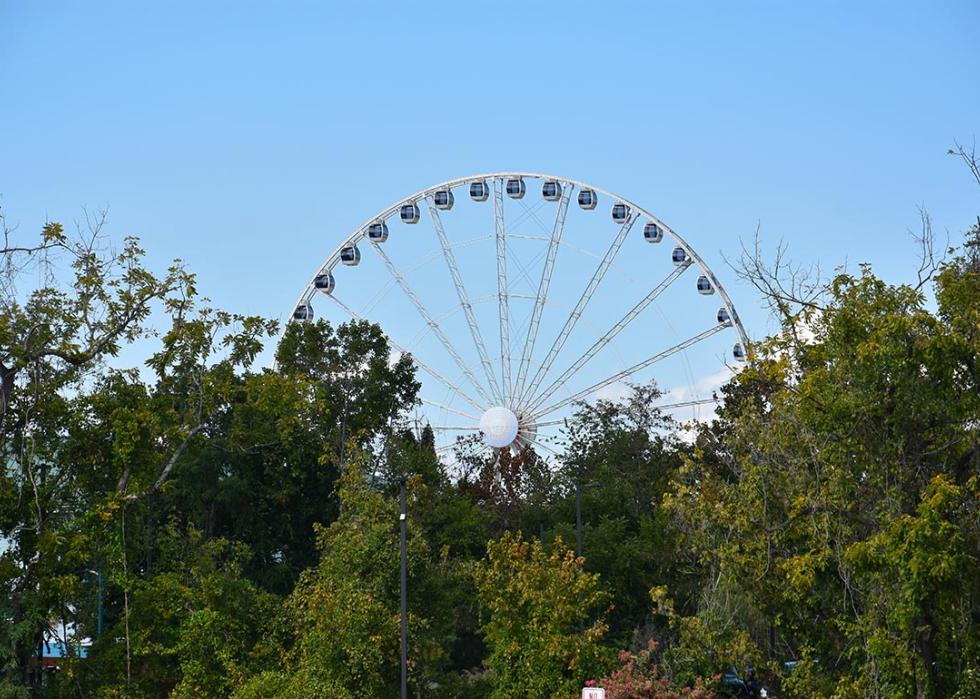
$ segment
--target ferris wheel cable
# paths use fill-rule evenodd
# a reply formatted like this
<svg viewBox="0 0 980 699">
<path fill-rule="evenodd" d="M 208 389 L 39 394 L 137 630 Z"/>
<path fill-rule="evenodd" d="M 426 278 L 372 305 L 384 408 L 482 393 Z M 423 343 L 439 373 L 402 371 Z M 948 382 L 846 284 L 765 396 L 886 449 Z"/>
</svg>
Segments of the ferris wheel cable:
<svg viewBox="0 0 980 699">
<path fill-rule="evenodd" d="M 539 201 L 538 203 L 533 209 L 526 204 L 523 200 L 518 200 L 521 205 L 525 210 L 528 216 L 536 222 L 543 233 L 547 233 L 549 229 L 546 223 L 537 216 L 537 211 L 541 209 L 544 203 L 543 201 Z"/>
<path fill-rule="evenodd" d="M 501 382 L 504 395 L 504 405 L 509 405 L 512 392 L 510 369 L 509 308 L 507 270 L 506 237 L 503 203 L 503 180 L 494 177 L 493 184 L 493 210 L 495 229 L 497 264 L 497 280 L 499 297 L 498 304 L 498 310 L 500 333 L 501 363 Z"/>
<path fill-rule="evenodd" d="M 393 287 L 397 285 L 396 279 L 392 279 L 370 298 L 364 309 L 364 313 L 368 313 L 374 309 L 387 295 Z M 491 239 L 490 234 L 478 237 L 464 240 L 450 245 L 451 249 L 456 250 L 463 249 Z M 428 265 L 439 255 L 439 251 L 434 251 L 420 259 L 410 267 L 407 268 L 407 272 L 412 273 L 417 271 Z"/>
<path fill-rule="evenodd" d="M 404 346 L 404 351 L 412 354 L 413 358 L 418 356 L 416 352 L 410 348 L 418 345 L 431 331 L 431 327 L 423 322 L 423 325 L 407 344 L 398 346 L 399 350 Z M 433 318 L 440 326 L 462 308 L 461 304 L 457 303 Z M 477 306 L 497 300 L 498 294 L 494 292 L 470 300 L 472 305 Z M 516 346 L 519 341 L 520 330 L 524 325 L 518 326 L 511 320 L 511 328 L 516 331 L 510 345 L 512 353 L 517 350 Z M 334 294 L 329 294 L 330 298 L 343 307 L 349 314 L 358 319 L 364 318 L 338 300 Z M 546 304 L 561 307 L 559 303 L 550 299 L 546 299 Z M 525 298 L 522 296 L 511 294 L 511 298 Z M 591 330 L 597 330 L 592 323 L 588 323 Z M 537 297 L 528 295 L 526 298 L 532 299 Z"/>
<path fill-rule="evenodd" d="M 517 227 L 533 217 L 535 217 L 537 211 L 544 207 L 546 203 L 545 201 L 540 201 L 532 207 L 528 207 L 522 200 L 518 200 L 523 206 L 525 210 L 524 212 L 517 215 L 510 223 L 510 229 L 513 230 Z"/>
<path fill-rule="evenodd" d="M 408 348 L 417 345 L 432 329 L 425 323 L 407 346 L 400 345 L 389 338 L 391 344 L 400 351 L 410 354 L 415 362 L 425 371 L 436 378 L 448 388 L 453 391 L 460 392 L 459 386 L 440 376 L 437 372 L 426 365 L 419 359 L 417 354 Z M 456 313 L 463 305 L 456 304 L 434 319 L 440 327 L 444 321 Z M 329 294 L 330 299 L 353 317 L 360 320 L 364 318 L 337 298 L 334 294 Z M 486 303 L 497 299 L 497 293 L 490 293 L 475 299 L 471 299 L 471 303 L 475 305 Z M 483 410 L 485 406 L 479 406 L 470 396 L 462 395 L 464 399 L 479 410 Z M 474 415 L 459 413 L 467 418 L 478 420 Z M 516 350 L 516 338 L 512 343 L 511 351 Z M 545 299 L 545 303 L 555 304 L 549 299 Z M 439 407 L 444 407 L 440 404 L 435 404 Z M 413 270 L 420 266 L 416 265 Z M 427 402 L 432 402 L 423 398 Z M 392 285 L 396 284 L 393 280 Z"/>
<path fill-rule="evenodd" d="M 624 222 L 593 275 L 548 353 L 528 387 L 518 399 L 518 404 L 522 403 L 525 397 L 534 395 L 558 354 L 559 354 L 572 331 L 622 246 L 628 234 L 637 218 L 636 214 L 631 213 Z"/>
<path fill-rule="evenodd" d="M 545 301 L 548 295 L 554 266 L 561 238 L 563 234 L 569 202 L 574 189 L 572 185 L 566 185 L 563 189 L 562 195 L 557 208 L 546 257 L 538 287 L 535 304 L 532 313 L 530 326 L 525 341 L 518 373 L 517 392 L 519 396 L 523 394 L 531 359 L 533 353 Z"/>
<path fill-rule="evenodd" d="M 544 255 L 546 251 L 543 250 L 532 256 L 526 265 L 522 263 L 519 255 L 515 253 L 509 244 L 507 247 L 510 253 L 512 262 L 515 263 L 518 269 L 518 278 L 526 283 L 530 286 L 534 284 L 531 278 L 530 269 L 533 269 Z M 513 317 L 511 317 L 511 328 L 518 332 L 518 336 L 514 340 L 511 345 L 512 353 L 518 348 L 515 346 L 520 344 L 522 335 L 520 331 L 524 329 L 531 318 L 532 313 L 530 310 L 525 317 L 523 322 L 516 324 L 513 321 Z M 512 292 L 508 295 L 510 299 L 524 299 L 537 301 L 539 297 L 535 294 L 516 294 Z"/>
<path fill-rule="evenodd" d="M 421 302 L 406 280 L 379 244 L 371 243 L 372 246 L 383 261 L 391 274 L 398 282 L 400 288 L 413 304 L 469 381 L 485 401 L 493 404 L 493 400 L 482 385 L 478 381 L 436 321 Z"/>
<path fill-rule="evenodd" d="M 419 399 L 422 402 L 432 406 L 460 416 L 479 421 L 479 418 L 471 413 L 465 412 L 452 407 L 420 396 Z"/>
<path fill-rule="evenodd" d="M 486 410 L 486 404 L 481 404 L 464 392 L 461 387 L 447 379 L 416 356 L 412 352 L 388 337 L 389 344 L 398 351 L 410 356 L 414 364 L 425 371 L 447 388 L 481 412 Z M 367 320 L 332 294 L 327 297 L 355 319 L 362 321 Z"/>
<path fill-rule="evenodd" d="M 503 402 L 503 394 L 496 380 L 495 373 L 471 305 L 468 294 L 439 214 L 431 197 L 427 196 L 425 200 L 430 213 L 430 220 L 439 240 L 444 259 L 452 277 L 460 303 L 463 309 L 470 331 L 471 335 L 492 391 L 498 401 Z"/>
<path fill-rule="evenodd" d="M 532 412 L 543 403 L 563 384 L 586 364 L 624 329 L 664 291 L 684 273 L 690 265 L 683 264 L 677 266 L 655 287 L 603 335 L 584 353 L 545 389 L 535 396 L 528 399 L 526 406 L 527 412 Z"/>
<path fill-rule="evenodd" d="M 581 247 L 564 238 L 560 244 L 562 248 L 566 248 L 581 255 L 599 261 L 603 258 L 597 253 Z M 645 289 L 646 285 L 640 280 L 631 275 L 622 267 L 612 263 L 609 268 L 614 271 L 624 280 L 639 289 Z"/>
<path fill-rule="evenodd" d="M 546 236 L 533 236 L 510 233 L 508 237 L 511 239 L 525 240 L 529 240 L 539 242 L 546 242 L 550 239 Z"/>
<path fill-rule="evenodd" d="M 647 367 L 703 340 L 730 326 L 730 323 L 718 323 L 718 324 L 688 339 L 613 375 L 558 402 L 536 412 L 532 416 L 537 417 L 549 414 L 570 404 L 578 401 L 600 389 Z"/>
</svg>

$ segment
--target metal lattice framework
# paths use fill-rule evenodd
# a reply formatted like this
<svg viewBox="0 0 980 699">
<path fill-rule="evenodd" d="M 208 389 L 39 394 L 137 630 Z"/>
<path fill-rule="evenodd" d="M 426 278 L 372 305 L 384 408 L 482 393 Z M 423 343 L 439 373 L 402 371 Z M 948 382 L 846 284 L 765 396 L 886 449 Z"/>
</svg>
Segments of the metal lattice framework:
<svg viewBox="0 0 980 699">
<path fill-rule="evenodd" d="M 499 172 L 454 179 L 414 193 L 371 217 L 344 240 L 319 265 L 296 304 L 293 320 L 300 321 L 312 318 L 311 302 L 322 292 L 351 319 L 365 318 L 342 300 L 331 279 L 341 261 L 342 251 L 364 242 L 387 270 L 391 282 L 414 307 L 428 332 L 440 343 L 459 373 L 455 377 L 411 353 L 420 372 L 442 387 L 453 399 L 438 401 L 422 396 L 422 404 L 460 418 L 467 424 L 433 426 L 443 433 L 476 433 L 489 410 L 504 408 L 514 418 L 515 430 L 510 446 L 539 448 L 555 455 L 556 451 L 539 439 L 538 429 L 561 424 L 564 418 L 553 418 L 557 412 L 723 331 L 732 330 L 737 337 L 734 353 L 741 360 L 749 341 L 731 299 L 709 267 L 689 243 L 652 213 L 631 201 L 581 181 L 537 173 Z M 571 380 L 652 304 L 692 267 L 700 270 L 699 287 L 704 284 L 721 299 L 717 323 L 581 389 L 567 390 Z M 603 332 L 556 375 L 552 371 L 584 313 L 637 223 L 655 225 L 665 238 L 674 242 L 675 268 L 651 288 L 645 296 Z M 380 242 L 367 236 L 370 225 L 397 219 L 407 204 L 426 211 L 438 245 L 438 253 L 449 272 L 458 305 L 453 310 L 462 310 L 479 366 L 475 372 L 456 345 L 460 338 L 449 335 L 409 282 L 411 274 L 398 267 Z M 579 192 L 607 198 L 615 206 L 613 215 L 619 227 L 540 362 L 533 360 L 540 349 L 539 332 L 563 241 L 570 204 Z M 492 211 L 492 239 L 496 257 L 496 299 L 500 348 L 496 366 L 473 305 L 491 298 L 472 299 L 455 253 L 462 247 L 448 236 L 437 198 L 475 183 L 482 183 Z M 534 295 L 514 293 L 508 273 L 508 261 L 527 281 L 528 273 L 519 260 L 508 255 L 509 240 L 534 239 L 547 243 Z M 522 198 L 526 180 L 553 183 L 554 219 L 548 227 L 529 206 L 511 222 L 505 219 L 506 197 Z M 533 300 L 525 335 L 512 345 L 511 299 Z M 550 236 L 527 236 L 513 232 L 516 222 L 534 217 L 542 229 L 550 228 Z M 667 410 L 715 402 L 716 397 L 664 403 L 660 407 Z M 514 196 L 506 187 L 512 182 L 520 181 L 520 197 Z M 399 352 L 410 352 L 410 348 L 390 338 L 390 345 Z M 316 287 L 316 280 L 330 274 L 330 288 Z"/>
</svg>

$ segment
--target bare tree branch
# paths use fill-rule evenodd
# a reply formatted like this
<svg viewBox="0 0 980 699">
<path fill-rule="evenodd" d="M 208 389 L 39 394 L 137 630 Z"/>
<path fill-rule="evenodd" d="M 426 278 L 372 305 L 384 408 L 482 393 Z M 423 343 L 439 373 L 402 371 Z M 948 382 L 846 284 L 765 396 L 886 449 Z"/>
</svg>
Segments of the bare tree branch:
<svg viewBox="0 0 980 699">
<path fill-rule="evenodd" d="M 725 258 L 726 262 L 741 279 L 749 283 L 761 293 L 767 305 L 784 322 L 794 322 L 802 310 L 823 310 L 820 300 L 827 286 L 821 275 L 819 264 L 808 265 L 796 264 L 787 259 L 787 245 L 783 242 L 778 243 L 772 263 L 765 262 L 759 232 L 757 227 L 750 247 L 740 240 L 741 254 L 735 262 Z"/>
<path fill-rule="evenodd" d="M 979 185 L 980 185 L 980 163 L 977 158 L 976 153 L 976 144 L 975 138 L 968 152 L 963 145 L 954 140 L 954 148 L 950 148 L 947 152 L 948 155 L 958 157 L 965 163 Z"/>
<path fill-rule="evenodd" d="M 946 260 L 947 252 L 949 248 L 949 236 L 948 236 L 941 255 L 937 256 L 935 246 L 935 237 L 932 227 L 931 218 L 927 210 L 920 206 L 919 211 L 921 226 L 919 232 L 909 232 L 918 247 L 919 265 L 916 271 L 917 277 L 916 291 L 920 290 L 930 281 Z"/>
</svg>

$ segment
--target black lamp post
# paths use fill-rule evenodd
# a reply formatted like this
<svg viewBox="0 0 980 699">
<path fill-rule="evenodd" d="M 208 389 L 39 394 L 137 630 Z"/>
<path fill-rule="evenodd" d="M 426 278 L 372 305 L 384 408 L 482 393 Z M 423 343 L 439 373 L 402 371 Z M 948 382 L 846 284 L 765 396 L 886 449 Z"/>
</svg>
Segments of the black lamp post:
<svg viewBox="0 0 980 699">
<path fill-rule="evenodd" d="M 400 647 L 401 661 L 401 678 L 400 682 L 402 699 L 408 699 L 407 680 L 407 477 L 399 477 L 400 493 L 400 574 L 401 636 Z"/>
<path fill-rule="evenodd" d="M 97 623 L 96 630 L 97 638 L 101 638 L 103 633 L 104 621 L 103 603 L 104 589 L 104 582 L 102 572 L 96 570 L 88 569 L 85 572 L 95 577 L 97 581 Z"/>
</svg>

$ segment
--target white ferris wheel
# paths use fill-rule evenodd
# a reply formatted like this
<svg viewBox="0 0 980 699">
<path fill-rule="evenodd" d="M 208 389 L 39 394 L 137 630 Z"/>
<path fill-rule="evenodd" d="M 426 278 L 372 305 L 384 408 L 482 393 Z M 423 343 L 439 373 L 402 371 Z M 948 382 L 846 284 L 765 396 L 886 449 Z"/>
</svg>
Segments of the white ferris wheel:
<svg viewBox="0 0 980 699">
<path fill-rule="evenodd" d="M 336 323 L 363 318 L 379 324 L 388 336 L 393 352 L 412 354 L 421 386 L 417 417 L 435 430 L 438 452 L 450 449 L 461 439 L 491 450 L 531 448 L 542 458 L 561 456 L 561 426 L 581 402 L 624 397 L 629 385 L 655 380 L 663 392 L 658 408 L 680 419 L 698 418 L 702 408 L 718 401 L 714 391 L 746 356 L 747 336 L 729 296 L 694 247 L 649 211 L 624 198 L 580 181 L 538 173 L 499 172 L 450 180 L 415 193 L 374 214 L 340 242 L 317 268 L 292 311 L 292 323 L 313 320 L 315 303 L 327 309 L 325 315 Z"/>
</svg>

